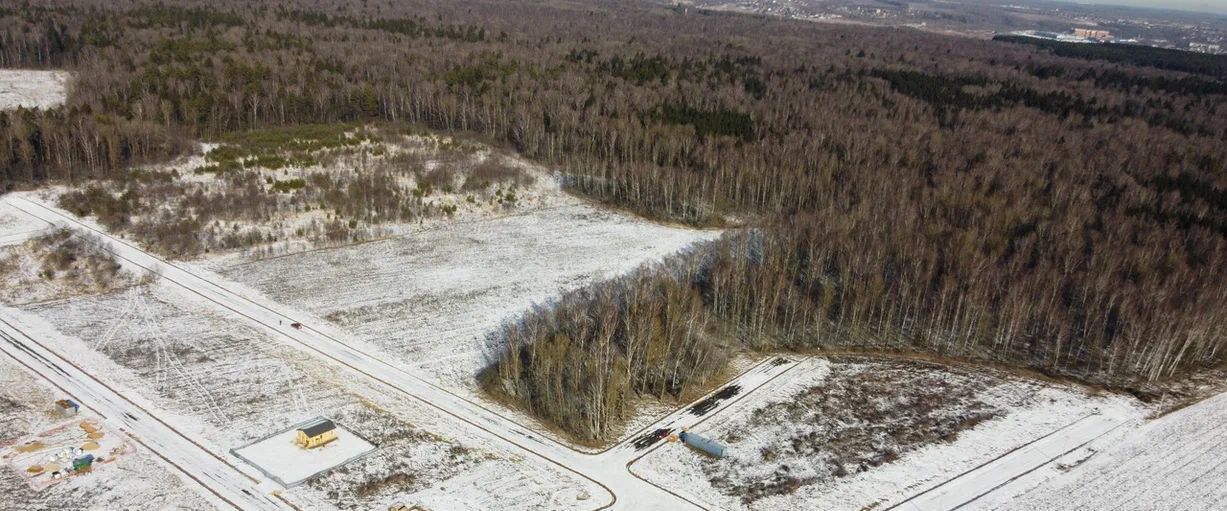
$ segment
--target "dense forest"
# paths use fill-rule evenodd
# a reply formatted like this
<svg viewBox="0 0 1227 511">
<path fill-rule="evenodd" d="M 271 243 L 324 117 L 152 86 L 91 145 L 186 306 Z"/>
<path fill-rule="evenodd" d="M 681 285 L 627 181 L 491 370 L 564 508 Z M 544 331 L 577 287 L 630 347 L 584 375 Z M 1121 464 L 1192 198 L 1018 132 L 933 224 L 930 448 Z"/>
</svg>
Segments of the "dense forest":
<svg viewBox="0 0 1227 511">
<path fill-rule="evenodd" d="M 1102 60 L 1205 75 L 1222 79 L 1227 77 L 1227 59 L 1220 55 L 1197 53 L 1189 51 L 1119 43 L 1087 44 L 1012 35 L 997 35 L 993 40 L 1032 45 L 1049 50 L 1056 55 L 1093 60 Z"/>
<path fill-rule="evenodd" d="M 675 396 L 717 374 L 734 350 L 844 346 L 921 351 L 1018 365 L 1093 381 L 1117 383 L 1163 379 L 1224 361 L 1227 233 L 1227 92 L 1222 61 L 1196 60 L 1195 68 L 1157 69 L 1147 56 L 1062 55 L 1059 49 L 933 35 L 911 30 L 830 25 L 620 2 L 515 2 L 317 1 L 125 3 L 77 0 L 0 9 L 0 67 L 68 68 L 77 74 L 68 104 L 49 111 L 19 110 L 0 114 L 0 179 L 6 187 L 118 177 L 133 164 L 181 155 L 195 141 L 255 128 L 335 122 L 409 124 L 482 138 L 564 171 L 570 190 L 653 218 L 731 228 L 722 241 L 608 284 L 572 293 L 508 326 L 497 341 L 506 346 L 483 377 L 487 389 L 586 440 L 608 436 L 638 395 Z"/>
</svg>

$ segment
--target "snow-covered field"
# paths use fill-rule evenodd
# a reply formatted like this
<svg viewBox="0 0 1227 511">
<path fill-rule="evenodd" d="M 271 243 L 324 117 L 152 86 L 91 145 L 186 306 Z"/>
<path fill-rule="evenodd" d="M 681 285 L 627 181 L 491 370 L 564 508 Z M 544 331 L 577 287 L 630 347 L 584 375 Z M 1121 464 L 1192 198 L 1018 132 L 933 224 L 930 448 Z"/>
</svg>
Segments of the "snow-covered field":
<svg viewBox="0 0 1227 511">
<path fill-rule="evenodd" d="M 22 242 L 37 234 L 45 231 L 49 228 L 48 224 L 14 208 L 6 202 L 0 202 L 0 247 Z"/>
<path fill-rule="evenodd" d="M 224 142 L 199 143 L 198 150 L 171 161 L 143 166 L 110 180 L 96 180 L 74 186 L 47 186 L 38 191 L 44 200 L 100 221 L 112 233 L 136 241 L 147 250 L 176 259 L 211 258 L 216 265 L 375 240 L 416 232 L 436 225 L 514 215 L 575 202 L 561 190 L 559 173 L 475 142 L 430 134 L 415 134 L 388 127 L 335 125 L 256 130 L 223 138 Z M 97 217 L 107 197 L 129 197 L 125 213 Z"/>
<path fill-rule="evenodd" d="M 52 413 L 53 402 L 59 399 L 46 384 L 37 380 L 8 358 L 0 357 L 0 446 L 9 446 L 21 437 L 50 427 L 57 418 Z"/>
<path fill-rule="evenodd" d="M 293 352 L 282 352 L 261 333 L 235 323 L 195 298 L 161 282 L 114 293 L 44 303 L 29 309 L 68 335 L 60 338 L 59 348 L 85 361 L 100 373 L 186 419 L 185 430 L 225 447 L 236 447 L 300 421 L 354 402 L 334 385 L 324 384 L 297 364 L 307 361 L 293 358 Z"/>
<path fill-rule="evenodd" d="M 297 307 L 334 323 L 407 364 L 426 371 L 454 390 L 474 392 L 475 376 L 494 349 L 487 345 L 487 336 L 534 305 L 543 305 L 562 291 L 628 272 L 638 266 L 677 252 L 698 241 L 715 237 L 718 233 L 663 226 L 597 208 L 570 197 L 561 204 L 509 216 L 440 223 L 398 238 L 342 248 L 316 251 L 234 265 L 215 270 L 230 279 L 245 284 L 282 303 Z"/>
<path fill-rule="evenodd" d="M 569 475 L 549 468 L 522 465 L 516 456 L 501 451 L 473 448 L 480 444 L 461 427 L 417 403 L 353 381 L 301 352 L 287 349 L 264 333 L 239 324 L 190 293 L 160 281 L 114 293 L 56 301 L 28 307 L 23 321 L 41 325 L 45 341 L 60 353 L 70 353 L 81 364 L 158 412 L 159 416 L 223 457 L 230 450 L 317 415 L 332 415 L 378 445 L 376 451 L 318 483 L 296 487 L 286 493 L 288 499 L 304 509 L 369 508 L 389 505 L 391 501 L 426 502 L 436 493 L 417 496 L 461 473 L 517 489 L 515 493 L 484 497 L 485 507 L 514 508 L 555 499 L 583 509 L 582 495 L 596 490 Z M 68 335 L 50 334 L 57 329 Z"/>
<path fill-rule="evenodd" d="M 1227 510 L 1227 394 L 1219 395 L 1142 425 L 1139 429 L 1123 428 L 1065 456 L 1057 462 L 977 502 L 971 509 L 1029 510 L 1106 509 L 1137 510 Z"/>
<path fill-rule="evenodd" d="M 823 408 L 804 409 L 811 404 L 806 393 L 838 395 L 834 372 L 841 378 L 870 374 L 881 369 L 876 363 L 811 359 L 795 370 L 804 376 L 785 380 L 750 397 L 721 414 L 690 429 L 694 432 L 726 443 L 730 453 L 722 460 L 712 460 L 678 444 L 663 444 L 630 466 L 634 473 L 715 509 L 864 509 L 888 507 L 1088 415 L 1106 413 L 1140 416 L 1142 412 L 1123 398 L 1090 396 L 1067 388 L 987 374 L 978 374 L 917 365 L 932 386 L 968 389 L 955 402 L 941 406 L 923 402 L 941 395 L 923 395 L 911 399 L 885 395 L 865 401 L 827 403 L 823 406 L 871 408 L 876 419 L 872 424 L 836 423 L 847 418 L 827 418 Z M 890 428 L 890 422 L 903 415 L 916 420 L 916 398 L 931 411 L 931 418 L 965 419 L 977 413 L 992 412 L 992 419 L 967 423 L 971 429 L 935 434 L 935 438 L 901 450 L 899 446 L 908 442 L 910 431 Z M 853 456 L 857 449 L 889 453 L 887 460 Z M 727 488 L 758 488 L 759 496 L 749 500 Z M 951 422 L 934 420 L 918 433 L 948 427 Z M 801 410 L 789 405 L 803 403 Z"/>
<path fill-rule="evenodd" d="M 45 109 L 54 107 L 64 103 L 67 95 L 68 82 L 71 76 L 69 72 L 61 71 L 29 70 L 21 69 L 0 69 L 0 110 L 6 110 L 20 107 Z"/>
</svg>

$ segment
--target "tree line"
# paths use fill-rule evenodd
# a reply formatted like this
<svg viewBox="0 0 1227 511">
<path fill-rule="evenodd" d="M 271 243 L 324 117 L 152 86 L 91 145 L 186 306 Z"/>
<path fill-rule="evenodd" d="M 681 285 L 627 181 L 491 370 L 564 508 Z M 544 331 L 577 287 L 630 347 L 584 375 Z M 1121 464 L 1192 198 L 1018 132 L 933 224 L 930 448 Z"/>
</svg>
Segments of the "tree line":
<svg viewBox="0 0 1227 511">
<path fill-rule="evenodd" d="M 988 250 L 972 236 L 946 237 L 953 253 L 937 255 L 926 248 L 928 236 L 918 218 L 895 219 L 902 225 L 830 222 L 824 215 L 809 213 L 792 217 L 768 228 L 734 232 L 711 244 L 626 277 L 573 292 L 508 324 L 494 339 L 503 349 L 480 379 L 489 393 L 519 404 L 584 441 L 601 440 L 632 416 L 636 397 L 672 398 L 708 384 L 734 352 L 845 348 L 931 353 L 948 357 L 1017 365 L 1088 381 L 1113 384 L 1168 377 L 1192 366 L 1222 364 L 1224 329 L 1219 303 L 1225 298 L 1221 289 L 1199 289 L 1193 281 L 1214 278 L 1224 263 L 1222 242 L 1206 249 L 1207 265 L 1199 270 L 1166 271 L 1148 266 L 1157 263 L 1129 257 L 1085 260 L 1039 257 L 1035 248 L 1045 243 L 1061 243 L 1062 232 L 1020 232 L 1012 244 Z M 1000 267 L 992 262 L 1020 249 L 1025 257 Z M 1136 275 L 1120 283 L 1111 276 L 1125 271 Z M 897 228 L 915 229 L 913 236 L 899 236 Z"/>
<path fill-rule="evenodd" d="M 1132 44 L 1109 43 L 1093 44 L 1076 43 L 1021 36 L 997 35 L 994 40 L 1019 44 L 1028 44 L 1049 50 L 1060 56 L 1131 64 L 1212 76 L 1220 79 L 1227 78 L 1227 56 Z"/>
</svg>

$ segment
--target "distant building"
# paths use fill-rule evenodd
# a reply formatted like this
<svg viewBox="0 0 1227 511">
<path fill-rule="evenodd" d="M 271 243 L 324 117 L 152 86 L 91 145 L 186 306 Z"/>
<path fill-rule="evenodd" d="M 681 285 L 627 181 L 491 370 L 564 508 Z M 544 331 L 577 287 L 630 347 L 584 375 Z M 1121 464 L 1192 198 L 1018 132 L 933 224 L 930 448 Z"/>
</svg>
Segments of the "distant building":
<svg viewBox="0 0 1227 511">
<path fill-rule="evenodd" d="M 1042 31 L 1020 31 L 1007 34 L 1009 35 L 1050 40 L 1071 43 L 1081 43 L 1086 44 L 1099 42 L 1097 40 L 1075 36 L 1071 34 L 1065 34 Z"/>
<path fill-rule="evenodd" d="M 322 446 L 336 439 L 337 437 L 335 424 L 331 420 L 325 419 L 320 419 L 297 430 L 296 440 L 295 443 L 302 448 L 309 449 Z"/>
<path fill-rule="evenodd" d="M 1074 28 L 1074 36 L 1092 39 L 1105 40 L 1110 38 L 1111 36 L 1110 32 L 1106 30 L 1101 30 L 1082 28 Z"/>
<path fill-rule="evenodd" d="M 1189 43 L 1189 50 L 1196 52 L 1212 54 L 1218 54 L 1223 53 L 1221 45 L 1215 44 L 1193 42 Z"/>
<path fill-rule="evenodd" d="M 73 416 L 77 414 L 79 410 L 79 405 L 73 401 L 68 399 L 62 399 L 55 402 L 60 414 L 66 417 Z"/>
</svg>

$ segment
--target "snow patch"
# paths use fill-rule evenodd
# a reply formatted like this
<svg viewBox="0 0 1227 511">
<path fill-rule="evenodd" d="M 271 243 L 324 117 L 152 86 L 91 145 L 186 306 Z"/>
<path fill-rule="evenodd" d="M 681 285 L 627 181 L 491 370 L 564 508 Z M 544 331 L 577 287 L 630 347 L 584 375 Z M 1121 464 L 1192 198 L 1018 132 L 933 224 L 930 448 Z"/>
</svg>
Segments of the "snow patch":
<svg viewBox="0 0 1227 511">
<path fill-rule="evenodd" d="M 1017 481 L 977 502 L 971 509 L 1029 510 L 1052 509 L 1152 509 L 1193 510 L 1227 509 L 1227 458 L 1223 455 L 1227 447 L 1227 394 L 1220 395 L 1147 423 L 1139 423 L 1137 428 L 1123 428 L 1114 434 L 1105 436 L 1025 479 Z"/>
<path fill-rule="evenodd" d="M 72 74 L 64 71 L 27 70 L 25 69 L 0 69 L 0 111 L 19 108 L 30 108 L 49 109 L 63 104 L 66 100 L 69 80 Z"/>
</svg>

